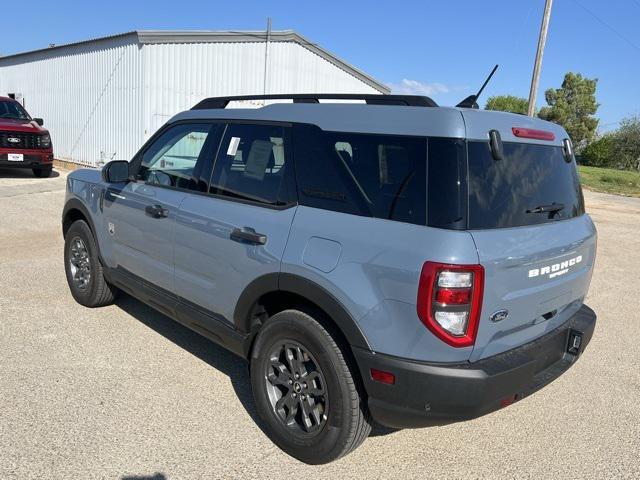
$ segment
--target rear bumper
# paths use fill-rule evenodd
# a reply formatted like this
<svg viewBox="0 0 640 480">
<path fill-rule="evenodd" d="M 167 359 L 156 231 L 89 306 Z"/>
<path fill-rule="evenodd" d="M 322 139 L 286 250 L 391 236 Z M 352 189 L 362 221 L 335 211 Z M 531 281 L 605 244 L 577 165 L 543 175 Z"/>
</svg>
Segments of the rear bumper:
<svg viewBox="0 0 640 480">
<path fill-rule="evenodd" d="M 372 416 L 377 422 L 392 428 L 412 428 L 470 419 L 489 413 L 532 394 L 557 378 L 574 364 L 591 339 L 596 321 L 596 314 L 588 307 L 583 305 L 580 310 L 560 327 L 529 343 L 512 350 L 473 363 L 445 364 L 433 364 L 410 361 L 357 348 L 353 348 L 368 395 L 368 403 Z M 395 375 L 395 385 L 388 385 L 373 381 L 370 375 L 370 368 L 391 372 Z M 578 332 L 582 338 L 578 351 L 568 352 L 569 338 Z"/>
<path fill-rule="evenodd" d="M 2 148 L 0 150 L 0 168 L 30 168 L 47 167 L 53 164 L 53 149 L 17 149 L 13 150 Z M 8 160 L 8 153 L 23 154 L 23 161 L 14 161 Z"/>
</svg>

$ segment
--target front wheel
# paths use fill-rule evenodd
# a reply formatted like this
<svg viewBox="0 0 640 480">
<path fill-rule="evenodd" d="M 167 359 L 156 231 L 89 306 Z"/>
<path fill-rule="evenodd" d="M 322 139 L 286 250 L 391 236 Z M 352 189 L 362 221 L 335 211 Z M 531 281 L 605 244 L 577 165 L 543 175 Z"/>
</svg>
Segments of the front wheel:
<svg viewBox="0 0 640 480">
<path fill-rule="evenodd" d="M 360 445 L 367 437 L 371 429 L 371 421 L 355 376 L 342 350 L 328 331 L 312 316 L 297 310 L 286 310 L 273 316 L 260 331 L 251 356 L 251 381 L 257 411 L 265 425 L 265 429 L 275 443 L 288 454 L 306 463 L 321 464 L 335 460 L 349 453 Z"/>
<path fill-rule="evenodd" d="M 117 290 L 107 282 L 99 258 L 97 245 L 91 230 L 85 221 L 79 220 L 71 225 L 65 237 L 64 256 L 66 277 L 72 295 L 77 302 L 88 307 L 96 307 L 103 306 L 113 303 Z"/>
<path fill-rule="evenodd" d="M 37 167 L 32 169 L 32 171 L 35 177 L 42 178 L 49 178 L 52 173 L 52 166 L 48 166 L 46 167 Z"/>
</svg>

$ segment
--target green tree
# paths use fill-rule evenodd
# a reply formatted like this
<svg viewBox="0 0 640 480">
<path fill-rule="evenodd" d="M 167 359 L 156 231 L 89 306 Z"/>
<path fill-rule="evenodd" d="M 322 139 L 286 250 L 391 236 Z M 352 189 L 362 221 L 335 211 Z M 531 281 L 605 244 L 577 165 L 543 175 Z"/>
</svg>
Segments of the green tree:
<svg viewBox="0 0 640 480">
<path fill-rule="evenodd" d="M 598 107 L 595 95 L 596 91 L 597 79 L 589 79 L 579 74 L 570 72 L 565 75 L 561 88 L 557 89 L 548 89 L 545 93 L 545 98 L 548 105 L 540 110 L 539 117 L 559 124 L 568 132 L 575 146 L 579 149 L 594 139 L 599 120 L 594 117 Z"/>
<path fill-rule="evenodd" d="M 613 150 L 616 139 L 614 133 L 610 133 L 604 135 L 587 145 L 582 151 L 579 159 L 581 164 L 599 167 L 613 167 L 612 163 L 613 157 Z"/>
<path fill-rule="evenodd" d="M 501 111 L 527 115 L 528 101 L 527 99 L 511 95 L 501 95 L 490 97 L 487 101 L 485 108 L 487 110 Z"/>
<path fill-rule="evenodd" d="M 613 142 L 612 157 L 618 165 L 618 168 L 631 169 L 640 170 L 640 117 L 636 116 L 632 116 L 622 120 L 619 128 L 614 132 L 615 141 Z"/>
</svg>

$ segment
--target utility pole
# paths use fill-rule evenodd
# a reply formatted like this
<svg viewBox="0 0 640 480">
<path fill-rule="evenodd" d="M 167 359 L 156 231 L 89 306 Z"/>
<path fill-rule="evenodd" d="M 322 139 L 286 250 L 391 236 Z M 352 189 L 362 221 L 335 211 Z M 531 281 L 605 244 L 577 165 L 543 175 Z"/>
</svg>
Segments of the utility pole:
<svg viewBox="0 0 640 480">
<path fill-rule="evenodd" d="M 545 6 L 538 43 L 536 56 L 532 78 L 530 90 L 528 109 L 528 116 L 534 116 L 535 110 L 537 91 L 542 61 L 546 40 L 548 28 L 552 5 L 552 0 L 545 0 Z"/>
<path fill-rule="evenodd" d="M 264 73 L 263 84 L 263 92 L 266 96 L 267 92 L 268 71 L 269 57 L 269 47 L 271 32 L 271 18 L 268 16 L 267 23 L 266 37 L 265 48 Z"/>
</svg>

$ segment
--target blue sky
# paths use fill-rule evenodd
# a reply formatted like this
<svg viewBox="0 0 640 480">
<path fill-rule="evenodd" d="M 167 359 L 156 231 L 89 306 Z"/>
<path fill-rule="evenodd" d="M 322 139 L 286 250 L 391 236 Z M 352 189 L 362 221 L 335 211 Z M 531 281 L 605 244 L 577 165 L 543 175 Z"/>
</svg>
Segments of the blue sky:
<svg viewBox="0 0 640 480">
<path fill-rule="evenodd" d="M 272 1 L 156 0 L 152 2 L 113 0 L 96 3 L 63 0 L 49 1 L 32 0 L 4 11 L 0 50 L 3 55 L 44 47 L 51 43 L 64 43 L 137 29 L 264 30 L 267 16 L 273 17 L 273 29 L 293 29 L 402 93 L 428 94 L 443 105 L 452 105 L 477 89 L 494 64 L 500 64 L 500 68 L 483 94 L 484 99 L 496 94 L 511 94 L 527 97 L 544 0 L 467 0 L 451 1 L 405 0 L 401 3 L 366 1 Z M 601 130 L 613 129 L 622 117 L 640 113 L 640 0 L 555 0 L 542 70 L 538 106 L 544 105 L 544 91 L 550 87 L 559 87 L 565 72 L 572 71 L 599 79 L 597 92 Z"/>
</svg>

